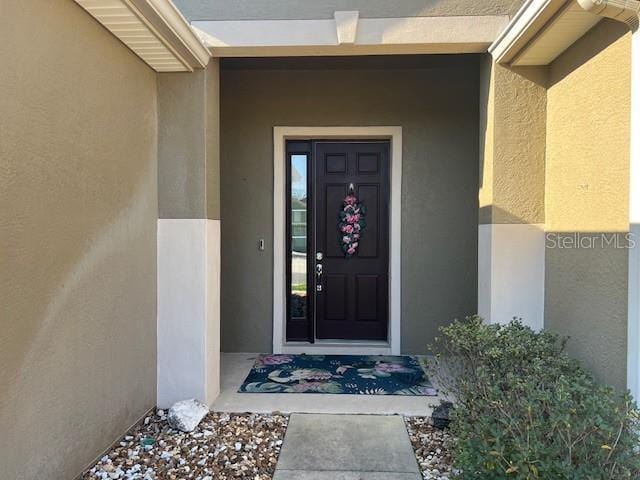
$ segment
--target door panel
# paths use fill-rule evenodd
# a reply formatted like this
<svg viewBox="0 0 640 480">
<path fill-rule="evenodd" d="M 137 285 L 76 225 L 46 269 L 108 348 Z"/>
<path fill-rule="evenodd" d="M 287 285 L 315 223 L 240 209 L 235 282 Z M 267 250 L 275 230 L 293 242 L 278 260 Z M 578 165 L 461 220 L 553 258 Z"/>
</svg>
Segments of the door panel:
<svg viewBox="0 0 640 480">
<path fill-rule="evenodd" d="M 324 249 L 316 249 L 316 251 L 322 251 L 325 259 L 344 259 L 344 254 L 338 241 L 336 241 L 337 229 L 337 207 L 331 212 L 326 208 L 321 212 L 316 210 L 317 218 L 325 223 L 318 231 L 323 233 L 324 237 L 318 245 L 324 245 Z M 347 194 L 348 185 L 343 184 L 326 184 L 322 190 L 324 190 L 324 202 L 330 206 L 341 205 L 343 200 Z"/>
<path fill-rule="evenodd" d="M 342 321 L 346 320 L 347 315 L 347 297 L 348 299 L 347 284 L 348 279 L 346 275 L 329 274 L 325 276 L 324 287 L 324 295 L 326 299 L 326 318 L 329 320 L 338 320 Z"/>
<path fill-rule="evenodd" d="M 380 279 L 378 275 L 358 275 L 356 280 L 357 315 L 356 319 L 360 321 L 374 321 L 378 320 L 378 306 L 376 301 L 371 301 L 371 299 L 377 299 L 379 294 L 378 284 Z"/>
<path fill-rule="evenodd" d="M 376 184 L 358 184 L 356 191 L 359 199 L 365 205 L 367 210 L 366 219 L 366 231 L 367 235 L 366 240 L 359 245 L 358 258 L 378 258 L 378 246 L 383 240 L 381 237 L 388 233 L 380 230 L 379 216 L 381 208 L 380 207 L 381 200 L 380 195 L 380 185 Z"/>
<path fill-rule="evenodd" d="M 315 273 L 318 263 L 322 269 L 322 275 L 314 275 L 316 288 L 314 288 L 316 337 L 320 339 L 387 340 L 389 314 L 388 309 L 389 198 L 389 142 L 342 142 L 320 141 L 312 143 L 315 197 L 313 201 L 314 235 L 314 252 L 322 252 L 322 260 L 316 260 L 315 256 L 311 256 Z M 359 200 L 366 208 L 366 226 L 362 234 L 357 254 L 347 259 L 341 249 L 341 236 L 338 230 L 338 215 L 351 184 Z"/>
</svg>

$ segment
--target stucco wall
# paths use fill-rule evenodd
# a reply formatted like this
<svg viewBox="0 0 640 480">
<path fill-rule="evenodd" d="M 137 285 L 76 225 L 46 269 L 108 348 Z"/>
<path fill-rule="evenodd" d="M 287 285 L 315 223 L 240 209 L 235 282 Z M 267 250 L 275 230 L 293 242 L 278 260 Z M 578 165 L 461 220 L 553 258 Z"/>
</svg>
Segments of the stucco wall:
<svg viewBox="0 0 640 480">
<path fill-rule="evenodd" d="M 187 73 L 162 73 L 158 75 L 158 162 L 159 218 L 173 218 L 194 219 L 201 218 L 220 219 L 219 174 L 219 59 L 212 59 L 206 69 Z"/>
<path fill-rule="evenodd" d="M 273 126 L 330 126 L 399 125 L 403 126 L 402 245 L 402 351 L 409 353 L 425 352 L 439 325 L 476 310 L 477 295 L 478 149 L 478 64 L 475 56 L 352 59 L 227 60 L 222 62 L 221 85 L 221 141 L 222 283 L 222 351 L 272 351 L 272 316 L 273 260 L 271 246 L 273 234 Z M 260 237 L 266 240 L 266 250 L 262 253 L 257 248 Z"/>
<path fill-rule="evenodd" d="M 0 56 L 4 66 L 0 71 L 0 320 L 0 476 L 4 479 L 72 479 L 155 403 L 156 231 L 157 205 L 156 130 L 156 85 L 154 72 L 72 1 L 28 2 L 9 0 L 2 2 Z"/>
<path fill-rule="evenodd" d="M 158 135 L 158 184 L 159 196 L 158 200 L 159 218 L 206 218 L 206 151 L 204 122 L 206 105 L 204 101 L 205 77 L 204 69 L 190 73 L 162 73 L 158 75 Z"/>
<path fill-rule="evenodd" d="M 479 193 L 480 213 L 479 218 L 480 224 L 535 224 L 544 223 L 545 167 L 546 93 L 547 69 L 543 67 L 511 68 L 495 64 L 488 53 L 482 57 L 480 72 L 480 186 Z"/>
<path fill-rule="evenodd" d="M 176 4 L 189 20 L 209 20 L 318 19 L 333 18 L 334 11 L 359 10 L 361 18 L 390 18 L 420 16 L 502 15 L 513 15 L 523 2 L 519 0 L 481 0 L 473 2 L 466 0 L 406 0 L 400 1 L 378 0 L 175 0 Z"/>
<path fill-rule="evenodd" d="M 220 219 L 220 60 L 212 57 L 206 69 L 205 100 L 206 164 L 207 214 L 207 219 Z"/>
<path fill-rule="evenodd" d="M 608 20 L 604 20 L 550 65 L 547 114 L 546 201 L 546 228 L 549 233 L 593 232 L 598 233 L 625 232 L 628 228 L 628 214 L 630 86 L 630 35 L 624 25 Z M 619 387 L 624 387 L 626 374 L 627 250 L 604 245 L 597 248 L 569 249 L 547 248 L 545 299 L 546 326 L 555 331 L 572 337 L 568 349 L 602 380 Z"/>
</svg>

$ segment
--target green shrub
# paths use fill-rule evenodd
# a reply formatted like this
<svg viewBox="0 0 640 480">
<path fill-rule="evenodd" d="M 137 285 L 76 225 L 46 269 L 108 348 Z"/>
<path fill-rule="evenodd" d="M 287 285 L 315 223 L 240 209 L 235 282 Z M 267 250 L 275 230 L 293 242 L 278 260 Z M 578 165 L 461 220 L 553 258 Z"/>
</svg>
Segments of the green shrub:
<svg viewBox="0 0 640 480">
<path fill-rule="evenodd" d="M 443 388 L 455 398 L 455 407 L 452 413 L 451 430 L 456 440 L 452 450 L 461 479 L 518 479 L 571 480 L 630 479 L 640 478 L 638 415 L 629 394 L 617 395 L 612 388 L 601 386 L 574 361 L 564 353 L 565 341 L 546 331 L 536 333 L 516 320 L 507 325 L 485 325 L 479 317 L 471 317 L 441 328 L 441 335 L 432 347 L 435 354 L 434 374 Z"/>
</svg>

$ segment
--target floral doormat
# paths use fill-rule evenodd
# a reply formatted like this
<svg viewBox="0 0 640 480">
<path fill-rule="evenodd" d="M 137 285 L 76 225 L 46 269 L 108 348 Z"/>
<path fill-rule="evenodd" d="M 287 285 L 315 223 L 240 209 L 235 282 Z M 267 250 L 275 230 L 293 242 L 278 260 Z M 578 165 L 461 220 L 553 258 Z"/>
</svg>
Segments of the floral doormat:
<svg viewBox="0 0 640 480">
<path fill-rule="evenodd" d="M 431 384 L 419 359 L 411 356 L 372 356 L 350 355 L 284 355 L 267 354 L 259 356 L 249 374 L 239 389 L 240 393 L 320 393 L 343 394 L 396 395 L 437 396 L 437 391 Z"/>
</svg>

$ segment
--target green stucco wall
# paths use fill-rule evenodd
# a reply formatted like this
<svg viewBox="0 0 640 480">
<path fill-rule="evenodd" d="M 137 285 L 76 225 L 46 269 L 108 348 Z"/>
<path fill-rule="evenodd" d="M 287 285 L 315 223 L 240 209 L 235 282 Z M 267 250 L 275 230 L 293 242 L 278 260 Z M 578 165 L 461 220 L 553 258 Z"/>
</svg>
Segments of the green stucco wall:
<svg viewBox="0 0 640 480">
<path fill-rule="evenodd" d="M 478 58 L 474 56 L 399 58 L 279 59 L 223 61 L 221 75 L 221 149 L 222 277 L 222 351 L 272 351 L 273 233 L 273 126 L 340 126 L 399 125 L 403 127 L 402 244 L 402 352 L 423 354 L 440 326 L 456 317 L 475 312 L 477 299 L 478 151 Z M 266 240 L 266 251 L 260 252 L 257 247 L 260 237 Z"/>
<path fill-rule="evenodd" d="M 206 69 L 187 73 L 163 73 L 158 75 L 158 198 L 159 218 L 194 219 L 199 218 L 220 219 L 219 174 L 219 59 L 212 59 Z"/>
</svg>

